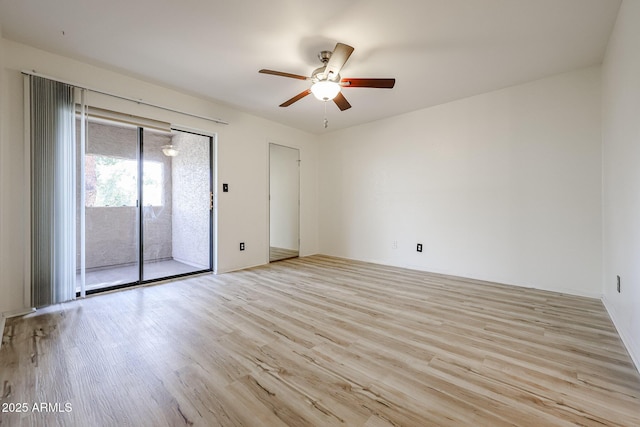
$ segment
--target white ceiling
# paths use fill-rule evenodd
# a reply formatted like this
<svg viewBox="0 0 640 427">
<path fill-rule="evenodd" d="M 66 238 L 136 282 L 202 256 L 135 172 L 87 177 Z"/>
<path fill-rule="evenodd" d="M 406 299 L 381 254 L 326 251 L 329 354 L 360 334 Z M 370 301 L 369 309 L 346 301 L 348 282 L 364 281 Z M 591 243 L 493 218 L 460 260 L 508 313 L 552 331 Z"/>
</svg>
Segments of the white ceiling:
<svg viewBox="0 0 640 427">
<path fill-rule="evenodd" d="M 262 117 L 315 133 L 323 133 L 324 104 L 310 96 L 284 109 L 277 106 L 308 87 L 308 82 L 257 73 L 264 68 L 305 75 L 321 65 L 316 56 L 320 50 L 333 50 L 337 41 L 355 46 L 355 51 L 341 72 L 344 77 L 396 77 L 396 86 L 393 90 L 381 89 L 347 88 L 343 92 L 353 107 L 341 113 L 333 103 L 328 104 L 329 131 L 380 119 L 571 70 L 601 63 L 621 0 L 269 0 L 181 0 L 0 0 L 0 21 L 3 37 L 128 74 L 227 104 Z"/>
</svg>

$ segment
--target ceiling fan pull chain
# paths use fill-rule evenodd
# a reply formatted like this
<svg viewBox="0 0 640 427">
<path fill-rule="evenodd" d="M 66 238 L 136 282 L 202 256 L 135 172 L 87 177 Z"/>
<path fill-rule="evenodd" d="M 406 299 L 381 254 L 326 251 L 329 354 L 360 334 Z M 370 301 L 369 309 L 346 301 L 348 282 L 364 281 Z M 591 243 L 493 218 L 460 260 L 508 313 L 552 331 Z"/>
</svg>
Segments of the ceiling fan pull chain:
<svg viewBox="0 0 640 427">
<path fill-rule="evenodd" d="M 324 127 L 325 129 L 328 128 L 327 110 L 327 104 L 328 100 L 325 100 L 324 103 Z"/>
</svg>

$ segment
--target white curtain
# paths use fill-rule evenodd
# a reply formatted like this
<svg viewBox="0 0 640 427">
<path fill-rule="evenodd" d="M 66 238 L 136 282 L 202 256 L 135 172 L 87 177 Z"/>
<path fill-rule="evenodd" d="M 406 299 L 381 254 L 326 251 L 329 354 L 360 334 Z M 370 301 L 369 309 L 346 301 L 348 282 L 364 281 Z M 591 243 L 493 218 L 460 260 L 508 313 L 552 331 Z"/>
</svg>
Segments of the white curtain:
<svg viewBox="0 0 640 427">
<path fill-rule="evenodd" d="M 73 86 L 39 77 L 29 76 L 29 82 L 31 161 L 31 298 L 33 307 L 41 307 L 70 300 L 75 298 L 76 265 L 76 205 L 75 118 Z"/>
</svg>

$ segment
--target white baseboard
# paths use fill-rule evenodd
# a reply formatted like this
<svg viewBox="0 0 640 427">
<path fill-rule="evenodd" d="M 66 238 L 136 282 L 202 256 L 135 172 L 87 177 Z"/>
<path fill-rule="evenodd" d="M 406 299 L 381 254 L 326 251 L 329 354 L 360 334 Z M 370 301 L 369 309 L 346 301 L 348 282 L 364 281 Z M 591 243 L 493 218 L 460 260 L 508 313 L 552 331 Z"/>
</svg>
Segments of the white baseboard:
<svg viewBox="0 0 640 427">
<path fill-rule="evenodd" d="M 266 265 L 268 265 L 268 262 L 266 263 L 263 262 L 258 264 L 245 266 L 230 267 L 225 269 L 221 269 L 215 272 L 216 275 L 221 274 L 229 273 L 249 269 Z"/>
<path fill-rule="evenodd" d="M 620 323 L 616 316 L 615 311 L 612 309 L 612 305 L 608 303 L 608 300 L 603 296 L 601 300 L 620 337 L 639 373 L 640 373 L 640 348 L 634 340 L 633 338 L 627 335 L 623 328 L 620 327 Z"/>
<path fill-rule="evenodd" d="M 1 313 L 0 314 L 6 318 L 10 318 L 25 315 L 36 311 L 36 309 L 34 308 L 25 308 L 21 309 L 9 311 L 8 311 Z"/>
</svg>

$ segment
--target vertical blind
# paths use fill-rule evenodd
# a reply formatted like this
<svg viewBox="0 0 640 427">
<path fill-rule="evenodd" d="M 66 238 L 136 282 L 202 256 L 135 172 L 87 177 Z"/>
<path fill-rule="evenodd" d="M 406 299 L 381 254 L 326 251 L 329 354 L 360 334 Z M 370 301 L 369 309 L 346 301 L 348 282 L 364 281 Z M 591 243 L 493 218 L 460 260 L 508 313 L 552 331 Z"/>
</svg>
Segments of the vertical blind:
<svg viewBox="0 0 640 427">
<path fill-rule="evenodd" d="M 74 97 L 73 86 L 35 76 L 29 76 L 31 164 L 31 302 L 35 308 L 75 299 L 76 251 L 76 210 L 75 201 L 76 187 Z"/>
</svg>

